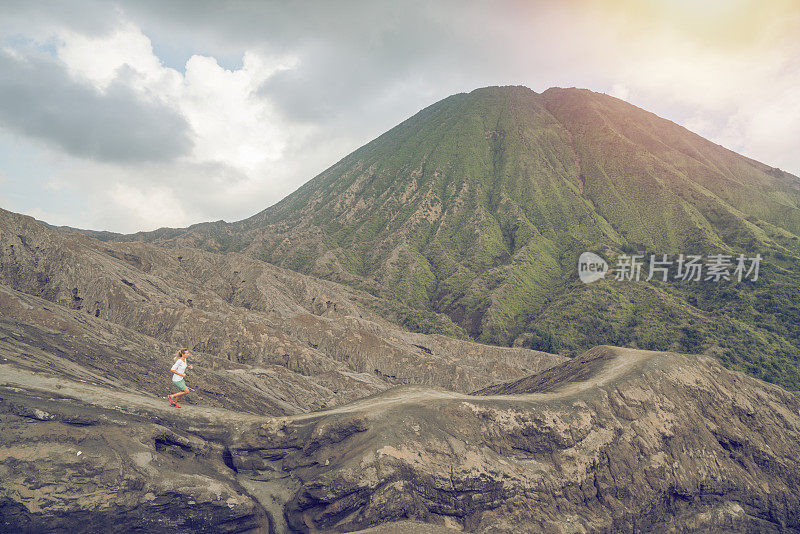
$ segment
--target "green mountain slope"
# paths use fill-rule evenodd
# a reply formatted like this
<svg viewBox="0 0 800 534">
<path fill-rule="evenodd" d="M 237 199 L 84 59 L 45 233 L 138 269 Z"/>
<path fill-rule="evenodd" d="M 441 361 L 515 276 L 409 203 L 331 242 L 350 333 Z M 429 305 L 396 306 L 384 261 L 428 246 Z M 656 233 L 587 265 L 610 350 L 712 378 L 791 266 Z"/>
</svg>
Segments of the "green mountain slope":
<svg viewBox="0 0 800 534">
<path fill-rule="evenodd" d="M 550 89 L 540 94 L 523 87 L 492 87 L 450 97 L 430 106 L 337 163 L 279 203 L 247 220 L 231 224 L 221 222 L 139 235 L 141 239 L 245 253 L 265 261 L 366 289 L 398 303 L 406 312 L 400 314 L 409 328 L 431 332 L 440 328 L 436 313 L 445 314 L 471 337 L 485 342 L 520 345 L 572 354 L 603 342 L 649 349 L 714 353 L 729 365 L 794 389 L 800 389 L 800 313 L 797 308 L 800 284 L 800 178 L 726 150 L 677 125 L 615 98 L 578 89 Z M 756 282 L 687 283 L 625 282 L 607 279 L 587 287 L 577 280 L 576 258 L 585 250 L 600 252 L 612 265 L 620 253 L 762 255 L 761 278 Z"/>
</svg>

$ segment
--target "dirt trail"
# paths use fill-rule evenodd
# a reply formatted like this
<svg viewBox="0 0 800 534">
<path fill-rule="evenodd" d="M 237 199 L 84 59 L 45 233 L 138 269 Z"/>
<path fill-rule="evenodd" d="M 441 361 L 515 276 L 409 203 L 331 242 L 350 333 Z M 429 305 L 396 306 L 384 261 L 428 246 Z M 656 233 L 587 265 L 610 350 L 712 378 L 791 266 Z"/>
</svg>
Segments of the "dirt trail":
<svg viewBox="0 0 800 534">
<path fill-rule="evenodd" d="M 421 403 L 433 400 L 467 400 L 471 402 L 502 401 L 545 402 L 574 395 L 592 388 L 601 386 L 626 375 L 651 359 L 665 353 L 652 351 L 612 347 L 607 348 L 613 352 L 613 358 L 604 364 L 603 368 L 589 380 L 568 383 L 554 391 L 543 393 L 477 396 L 419 386 L 404 386 L 379 395 L 359 400 L 333 409 L 289 416 L 281 419 L 297 421 L 338 414 L 362 411 L 372 411 L 402 404 Z"/>
<path fill-rule="evenodd" d="M 185 406 L 179 409 L 171 407 L 165 398 L 135 393 L 67 379 L 61 379 L 21 368 L 13 364 L 6 363 L 0 366 L 0 388 L 32 390 L 50 392 L 59 397 L 71 397 L 86 403 L 129 413 L 146 414 L 160 418 L 185 417 L 189 416 L 195 421 L 209 423 L 224 423 L 228 421 L 262 421 L 264 417 L 234 411 L 194 404 Z M 197 400 L 202 404 L 202 396 L 195 393 Z"/>
<path fill-rule="evenodd" d="M 114 476 L 105 482 L 106 502 L 123 502 L 111 520 L 142 531 L 167 531 L 162 503 L 176 499 L 176 473 L 181 473 L 179 496 L 210 530 L 246 531 L 271 523 L 277 531 L 353 531 L 400 518 L 434 518 L 445 509 L 451 526 L 487 532 L 503 525 L 532 525 L 531 531 L 549 531 L 582 517 L 581 530 L 661 530 L 693 520 L 697 531 L 724 524 L 731 531 L 781 532 L 798 526 L 797 458 L 800 405 L 793 394 L 723 368 L 711 358 L 600 346 L 549 370 L 469 395 L 421 386 L 403 386 L 332 409 L 282 417 L 254 415 L 194 404 L 176 410 L 154 394 L 82 382 L 11 362 L 0 364 L 1 447 L 8 458 L 0 467 L 17 478 L 3 477 L 6 487 L 31 488 L 29 494 L 14 495 L 19 521 L 49 521 L 77 499 L 84 510 L 95 510 L 96 487 L 104 472 Z M 420 531 L 418 525 L 406 522 L 365 530 L 369 532 Z M 677 508 L 652 509 L 651 502 L 672 502 L 677 491 L 686 496 Z M 610 521 L 605 499 L 613 499 L 626 514 Z M 137 517 L 156 517 L 159 528 L 139 526 Z M 749 516 L 738 503 L 757 503 Z M 64 480 L 70 480 L 74 488 L 64 494 Z M 597 491 L 588 496 L 576 487 Z M 431 526 L 431 534 L 448 530 Z M 542 496 L 532 502 L 522 495 Z"/>
<path fill-rule="evenodd" d="M 613 355 L 603 366 L 601 370 L 588 380 L 567 383 L 553 391 L 542 393 L 476 396 L 422 386 L 403 386 L 335 408 L 284 417 L 258 416 L 202 405 L 202 395 L 195 394 L 200 405 L 187 405 L 180 410 L 170 407 L 164 398 L 110 389 L 85 383 L 55 378 L 20 368 L 12 364 L 6 364 L 0 367 L 0 387 L 7 387 L 49 391 L 61 396 L 72 397 L 88 403 L 129 412 L 145 412 L 158 417 L 190 417 L 196 421 L 220 424 L 233 421 L 242 422 L 254 422 L 275 419 L 286 421 L 302 421 L 339 414 L 359 412 L 373 412 L 405 404 L 418 404 L 438 400 L 462 400 L 481 403 L 494 401 L 545 402 L 574 395 L 592 388 L 604 385 L 627 374 L 652 358 L 665 353 L 613 347 L 608 347 Z"/>
</svg>

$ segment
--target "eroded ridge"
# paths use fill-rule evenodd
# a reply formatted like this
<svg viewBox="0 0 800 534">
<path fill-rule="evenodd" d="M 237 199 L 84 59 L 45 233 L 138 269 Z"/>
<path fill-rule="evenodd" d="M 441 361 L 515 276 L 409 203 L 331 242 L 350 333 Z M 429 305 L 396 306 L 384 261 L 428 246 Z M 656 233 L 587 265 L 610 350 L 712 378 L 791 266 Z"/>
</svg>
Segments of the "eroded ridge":
<svg viewBox="0 0 800 534">
<path fill-rule="evenodd" d="M 800 401 L 788 391 L 723 368 L 712 358 L 604 347 L 595 348 L 566 363 L 530 377 L 468 395 L 415 386 L 400 387 L 342 406 L 307 414 L 267 418 L 193 406 L 179 414 L 132 393 L 110 406 L 98 386 L 69 383 L 57 392 L 25 378 L 27 371 L 8 367 L 0 384 L 3 519 L 7 525 L 73 529 L 78 518 L 94 517 L 152 531 L 197 528 L 238 531 L 254 528 L 304 532 L 348 532 L 396 523 L 397 532 L 411 532 L 423 522 L 435 531 L 454 529 L 482 532 L 693 530 L 786 532 L 800 529 L 800 463 L 795 455 L 800 438 Z M 198 502 L 198 514 L 179 519 L 169 516 L 167 503 L 176 498 Z M 146 511 L 147 524 L 136 521 Z"/>
</svg>

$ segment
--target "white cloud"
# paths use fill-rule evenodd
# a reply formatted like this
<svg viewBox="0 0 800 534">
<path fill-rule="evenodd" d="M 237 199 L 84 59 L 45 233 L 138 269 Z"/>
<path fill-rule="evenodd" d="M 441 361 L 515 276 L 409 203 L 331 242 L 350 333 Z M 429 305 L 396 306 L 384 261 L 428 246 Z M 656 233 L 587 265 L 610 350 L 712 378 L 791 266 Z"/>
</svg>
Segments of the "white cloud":
<svg viewBox="0 0 800 534">
<path fill-rule="evenodd" d="M 247 172 L 257 172 L 260 165 L 280 158 L 286 145 L 287 124 L 281 124 L 275 111 L 267 100 L 258 96 L 257 89 L 274 73 L 295 67 L 294 58 L 265 57 L 254 51 L 245 51 L 241 69 L 226 70 L 212 57 L 193 55 L 186 61 L 185 74 L 164 66 L 154 53 L 150 39 L 134 26 L 126 23 L 110 34 L 102 36 L 88 36 L 72 32 L 61 32 L 57 54 L 74 76 L 90 82 L 101 91 L 120 81 L 143 97 L 165 103 L 183 115 L 191 127 L 194 150 L 191 160 L 195 163 L 212 162 L 228 165 Z"/>
<path fill-rule="evenodd" d="M 742 33 L 728 36 L 725 42 L 709 42 L 703 31 L 712 32 L 715 28 L 682 28 L 667 24 L 654 24 L 646 33 L 632 31 L 617 19 L 608 19 L 606 26 L 615 29 L 616 36 L 597 47 L 609 51 L 610 59 L 605 67 L 619 82 L 614 83 L 610 93 L 666 117 L 685 116 L 680 122 L 689 129 L 717 143 L 773 166 L 777 166 L 797 174 L 800 169 L 800 153 L 794 148 L 800 135 L 800 100 L 797 96 L 797 88 L 800 84 L 800 42 L 795 37 L 800 29 L 800 10 L 775 13 L 771 25 L 756 26 L 746 31 L 740 29 L 751 23 L 746 12 L 741 14 L 742 20 L 730 26 Z M 728 7 L 721 3 L 707 9 L 724 11 Z M 624 57 L 613 56 L 612 50 L 627 50 Z M 765 17 L 764 13 L 752 13 L 751 18 Z"/>
<path fill-rule="evenodd" d="M 241 67 L 234 70 L 225 69 L 212 57 L 193 55 L 186 61 L 184 73 L 165 66 L 154 53 L 150 39 L 134 26 L 125 23 L 109 33 L 89 35 L 63 30 L 59 31 L 55 54 L 76 83 L 87 84 L 103 96 L 119 86 L 133 92 L 141 101 L 162 104 L 186 120 L 192 148 L 188 153 L 155 163 L 144 161 L 110 162 L 63 153 L 61 169 L 48 180 L 49 187 L 80 194 L 88 199 L 89 209 L 81 218 L 83 226 L 129 232 L 163 226 L 183 226 L 208 219 L 241 218 L 243 213 L 251 214 L 278 200 L 296 188 L 298 176 L 307 179 L 330 163 L 335 156 L 321 144 L 317 153 L 301 162 L 287 161 L 286 152 L 292 149 L 296 154 L 317 130 L 313 125 L 287 123 L 258 89 L 274 73 L 294 67 L 297 61 L 290 56 L 278 57 L 251 50 L 244 52 Z M 144 130 L 135 134 L 148 135 Z"/>
<path fill-rule="evenodd" d="M 257 96 L 256 92 L 262 83 L 275 72 L 287 68 L 285 63 L 270 64 L 256 53 L 248 52 L 244 55 L 242 68 L 234 71 L 226 70 L 219 66 L 214 58 L 193 55 L 186 64 L 184 88 L 177 104 L 187 118 L 195 134 L 195 147 L 194 156 L 196 161 L 211 161 L 231 165 L 246 171 L 254 171 L 267 161 L 279 159 L 286 146 L 286 125 L 281 123 L 271 105 L 264 99 Z"/>
<path fill-rule="evenodd" d="M 160 103 L 144 101 L 132 90 L 120 82 L 112 83 L 103 94 L 86 84 L 76 82 L 69 74 L 63 64 L 47 54 L 34 50 L 14 51 L 10 53 L 0 48 L 0 124 L 29 137 L 39 139 L 68 153 L 83 157 L 117 162 L 171 159 L 190 151 L 192 143 L 187 134 L 188 125 L 184 119 L 170 107 Z"/>
<path fill-rule="evenodd" d="M 100 90 L 104 90 L 121 75 L 127 75 L 125 81 L 130 88 L 154 98 L 159 98 L 168 103 L 173 103 L 175 95 L 179 93 L 182 81 L 179 73 L 172 69 L 164 68 L 160 60 L 154 55 L 151 42 L 139 29 L 126 23 L 107 35 L 86 35 L 65 29 L 60 32 L 56 55 L 76 78 L 87 80 Z"/>
<path fill-rule="evenodd" d="M 725 126 L 716 136 L 720 143 L 739 151 L 746 155 L 759 159 L 768 164 L 796 172 L 800 165 L 800 155 L 797 150 L 798 139 L 800 139 L 800 107 L 795 88 L 800 81 L 799 76 L 794 86 L 772 94 L 766 99 L 755 102 L 750 106 L 742 107 L 730 117 Z"/>
<path fill-rule="evenodd" d="M 188 2 L 101 2 L 74 0 L 87 3 L 25 3 L 3 11 L 0 36 L 17 35 L 36 41 L 34 49 L 53 53 L 37 72 L 55 71 L 69 82 L 48 91 L 41 90 L 43 74 L 15 87 L 20 95 L 38 94 L 39 108 L 52 114 L 30 113 L 25 105 L 3 113 L 4 125 L 59 154 L 49 182 L 87 207 L 46 205 L 43 209 L 73 224 L 125 232 L 211 220 L 244 218 L 273 203 L 352 150 L 439 98 L 485 85 L 522 83 L 540 91 L 554 85 L 583 87 L 606 92 L 681 123 L 705 137 L 765 162 L 798 173 L 800 156 L 794 146 L 800 130 L 798 19 L 792 0 L 717 2 L 594 3 L 421 1 L 410 8 L 365 2 L 360 4 L 302 3 L 293 4 L 243 3 L 236 11 L 223 4 Z M 34 164 L 3 168 L 18 185 Z M 105 117 L 116 114 L 129 117 L 119 123 L 109 124 Z M 0 192 L 23 192 L 3 183 Z M 32 185 L 30 199 L 44 188 Z M 2 45 L 25 47 L 12 39 Z M 172 129 L 167 128 L 167 113 L 172 116 Z"/>
<path fill-rule="evenodd" d="M 48 211 L 38 207 L 26 210 L 25 214 L 35 218 L 35 219 L 46 222 L 55 226 L 69 226 L 70 224 L 75 225 L 74 221 L 69 215 L 62 213 Z"/>
</svg>

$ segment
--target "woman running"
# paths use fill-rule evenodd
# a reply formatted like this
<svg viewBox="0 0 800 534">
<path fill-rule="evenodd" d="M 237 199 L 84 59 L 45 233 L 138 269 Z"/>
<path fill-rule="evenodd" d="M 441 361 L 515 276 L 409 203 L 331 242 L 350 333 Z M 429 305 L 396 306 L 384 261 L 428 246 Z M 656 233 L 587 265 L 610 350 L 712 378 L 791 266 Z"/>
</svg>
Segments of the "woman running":
<svg viewBox="0 0 800 534">
<path fill-rule="evenodd" d="M 187 394 L 190 390 L 186 385 L 184 379 L 186 375 L 185 372 L 187 369 L 187 359 L 189 355 L 189 350 L 184 348 L 179 351 L 175 357 L 175 362 L 171 369 L 173 386 L 174 385 L 180 392 L 168 396 L 169 401 L 171 406 L 180 407 L 177 403 L 177 400 Z M 188 369 L 193 369 L 192 365 L 188 365 Z"/>
</svg>

